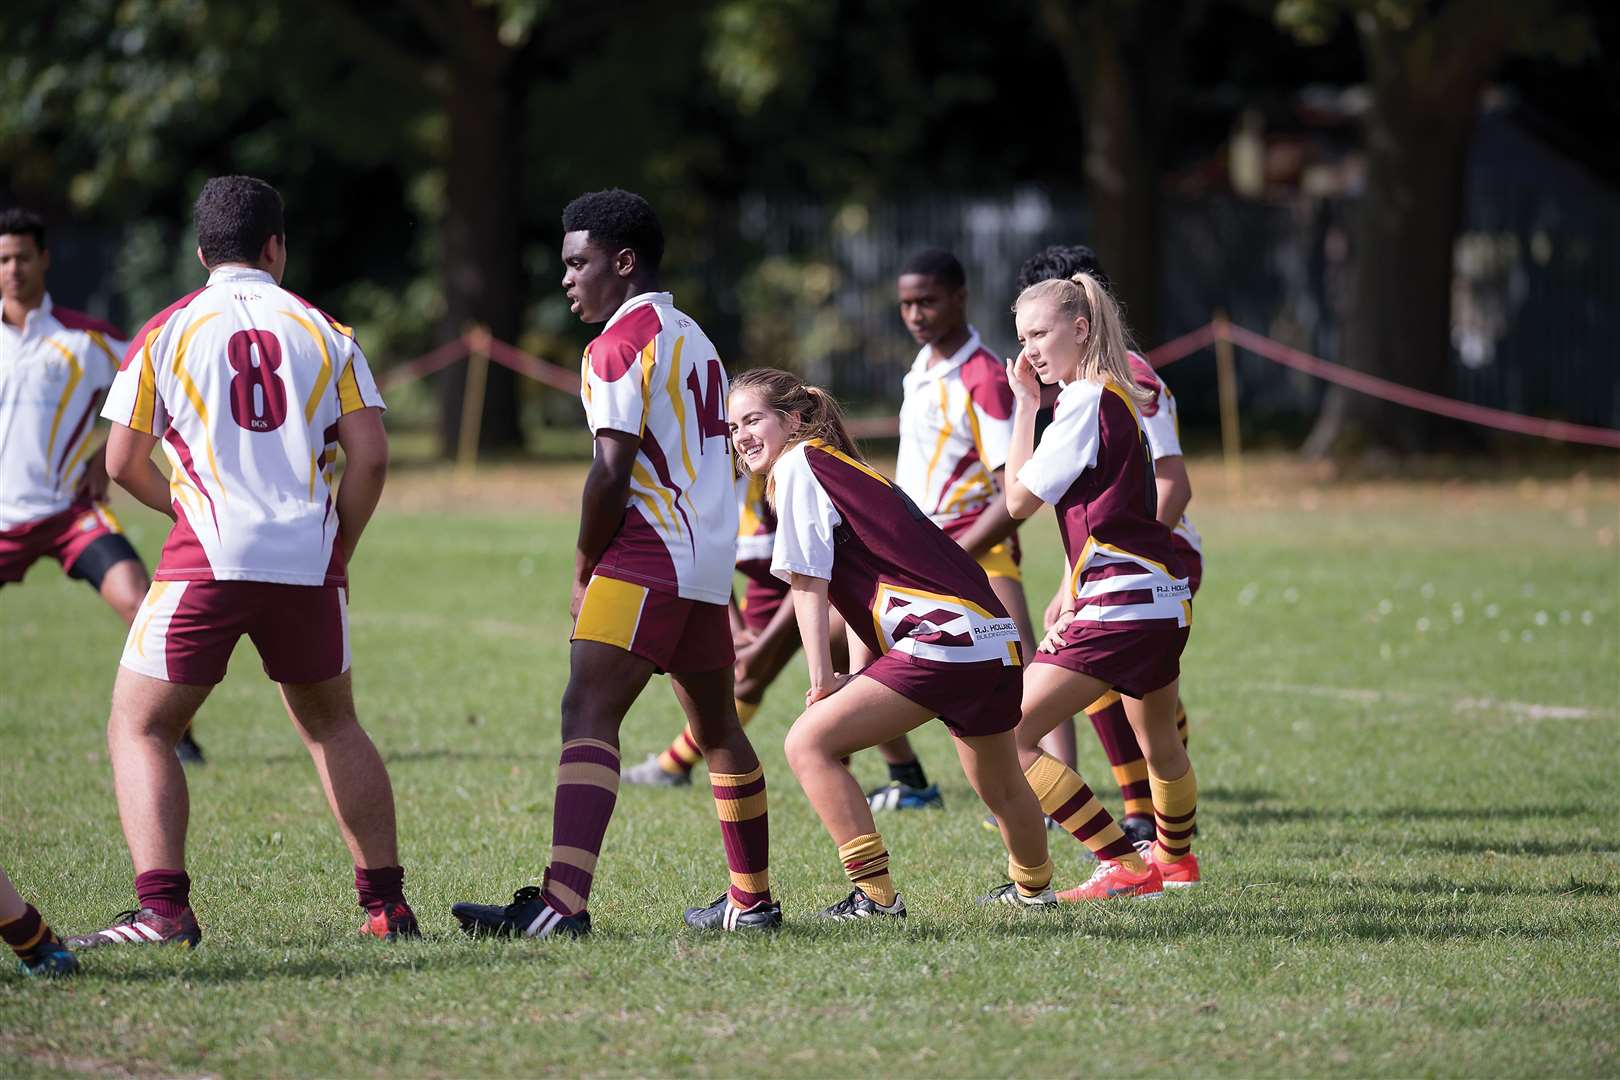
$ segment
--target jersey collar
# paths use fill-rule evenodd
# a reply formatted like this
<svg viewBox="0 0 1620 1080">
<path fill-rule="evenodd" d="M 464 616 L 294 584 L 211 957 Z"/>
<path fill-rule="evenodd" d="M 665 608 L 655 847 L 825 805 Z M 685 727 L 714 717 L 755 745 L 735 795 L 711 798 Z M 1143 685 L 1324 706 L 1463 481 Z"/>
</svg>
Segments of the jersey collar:
<svg viewBox="0 0 1620 1080">
<path fill-rule="evenodd" d="M 25 339 L 36 334 L 49 334 L 55 319 L 52 313 L 54 304 L 50 294 L 46 292 L 40 305 L 26 313 L 23 325 L 15 328 L 8 323 L 0 323 L 6 331 L 20 339 Z"/>
<path fill-rule="evenodd" d="M 275 285 L 274 277 L 267 271 L 254 267 L 232 264 L 218 266 L 210 272 L 207 285 L 228 282 L 254 281 Z"/>
<path fill-rule="evenodd" d="M 944 361 L 930 366 L 929 359 L 932 352 L 932 345 L 926 345 L 919 352 L 911 368 L 911 374 L 915 377 L 927 380 L 942 378 L 958 368 L 969 358 L 982 347 L 982 341 L 976 328 L 968 324 L 969 336 L 963 345 Z"/>
<path fill-rule="evenodd" d="M 643 292 L 627 298 L 603 327 L 604 331 L 610 328 L 633 308 L 646 303 L 660 304 L 672 307 L 672 293 L 666 292 Z"/>
</svg>

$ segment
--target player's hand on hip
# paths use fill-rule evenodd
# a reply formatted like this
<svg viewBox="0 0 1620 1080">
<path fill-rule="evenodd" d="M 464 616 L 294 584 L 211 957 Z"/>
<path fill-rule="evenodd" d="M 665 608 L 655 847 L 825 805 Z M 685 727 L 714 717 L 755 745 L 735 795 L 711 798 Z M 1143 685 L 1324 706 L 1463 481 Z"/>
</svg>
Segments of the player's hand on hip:
<svg viewBox="0 0 1620 1080">
<path fill-rule="evenodd" d="M 1039 652 L 1056 653 L 1064 644 L 1064 632 L 1075 619 L 1075 611 L 1064 611 L 1059 613 L 1056 619 L 1052 622 L 1044 639 L 1038 647 Z"/>
<path fill-rule="evenodd" d="M 576 579 L 573 583 L 569 611 L 572 619 L 577 620 L 582 606 L 589 579 L 581 580 Z"/>
<path fill-rule="evenodd" d="M 818 701 L 830 696 L 849 683 L 855 677 L 850 674 L 834 673 L 831 684 L 820 686 L 811 686 L 806 694 L 805 703 L 807 707 L 814 704 Z"/>
<path fill-rule="evenodd" d="M 1063 588 L 1054 593 L 1043 614 L 1043 630 L 1050 630 L 1054 625 L 1063 612 L 1063 605 L 1065 597 Z"/>
<path fill-rule="evenodd" d="M 106 467 L 104 454 L 92 454 L 86 463 L 84 472 L 76 486 L 75 494 L 78 499 L 100 503 L 107 502 L 110 480 Z"/>
</svg>

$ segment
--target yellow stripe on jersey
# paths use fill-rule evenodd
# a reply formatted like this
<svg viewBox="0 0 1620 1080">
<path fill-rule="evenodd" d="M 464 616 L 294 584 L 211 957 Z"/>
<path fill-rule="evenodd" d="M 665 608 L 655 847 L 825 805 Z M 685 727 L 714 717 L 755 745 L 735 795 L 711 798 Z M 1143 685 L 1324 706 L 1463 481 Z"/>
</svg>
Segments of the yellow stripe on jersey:
<svg viewBox="0 0 1620 1080">
<path fill-rule="evenodd" d="M 932 476 L 939 462 L 949 438 L 954 430 L 949 420 L 949 393 L 945 382 L 942 378 L 938 383 L 940 397 L 941 419 L 942 426 L 925 474 L 924 487 L 925 491 L 931 491 Z"/>
<path fill-rule="evenodd" d="M 54 454 L 54 441 L 57 436 L 59 425 L 72 396 L 82 378 L 83 370 L 76 355 L 68 348 L 51 338 L 46 338 L 47 343 L 56 349 L 66 360 L 70 368 L 70 375 L 57 406 L 51 426 L 46 455 L 48 461 Z"/>
<path fill-rule="evenodd" d="M 340 404 L 340 415 L 346 415 L 367 407 L 360 390 L 351 357 L 338 381 L 338 388 Z"/>
<path fill-rule="evenodd" d="M 219 314 L 215 312 L 201 315 L 181 336 L 176 348 L 173 371 L 179 379 L 188 399 L 203 425 L 205 449 L 211 472 L 218 487 L 222 502 L 228 503 L 228 493 L 220 475 L 210 433 L 209 416 L 205 401 L 185 366 L 185 357 L 191 340 L 202 326 Z"/>
<path fill-rule="evenodd" d="M 307 332 L 318 348 L 322 359 L 321 367 L 305 403 L 306 425 L 312 423 L 321 398 L 330 382 L 333 371 L 333 367 L 326 341 L 316 325 L 311 321 L 285 308 L 278 313 L 288 317 L 298 324 Z"/>
<path fill-rule="evenodd" d="M 755 508 L 765 499 L 766 474 L 750 474 L 744 503 L 739 509 L 739 538 L 757 536 L 762 526 L 762 522 Z"/>
<path fill-rule="evenodd" d="M 1139 426 L 1142 422 L 1138 406 L 1131 396 L 1124 391 L 1117 383 L 1110 379 L 1103 383 L 1104 389 L 1115 393 L 1129 407 Z"/>
<path fill-rule="evenodd" d="M 869 466 L 853 458 L 834 447 L 821 438 L 805 439 L 805 444 L 820 450 L 854 468 L 886 486 L 893 486 L 889 480 Z"/>
<path fill-rule="evenodd" d="M 670 371 L 666 389 L 675 412 L 680 433 L 681 457 L 687 473 L 689 488 L 696 480 L 696 473 L 690 460 L 686 436 L 686 411 L 680 382 L 681 360 L 685 337 L 681 336 L 677 338 L 673 348 Z"/>
<path fill-rule="evenodd" d="M 87 333 L 91 341 L 107 356 L 115 371 L 120 363 L 120 358 L 111 348 L 104 334 L 90 329 Z"/>
<path fill-rule="evenodd" d="M 638 459 L 632 466 L 632 479 L 646 491 L 636 493 L 643 495 L 657 518 L 661 526 L 677 535 L 681 532 L 674 502 L 667 490 L 658 483 Z M 650 492 L 656 492 L 668 512 L 668 521 L 653 502 L 650 496 Z"/>
<path fill-rule="evenodd" d="M 151 350 L 152 345 L 163 329 L 159 326 L 148 333 L 141 350 L 141 364 L 136 401 L 127 425 L 132 429 L 148 434 L 154 434 L 156 401 L 156 389 Z"/>
<path fill-rule="evenodd" d="M 997 616 L 970 600 L 953 595 L 903 587 L 887 582 L 880 582 L 878 588 L 879 592 L 887 591 L 925 600 L 958 604 L 987 619 L 1001 620 L 1002 616 Z"/>
<path fill-rule="evenodd" d="M 656 362 L 656 345 L 657 341 L 656 337 L 642 349 L 639 359 L 641 370 L 641 385 L 643 406 L 638 437 L 644 436 L 652 389 L 652 375 Z"/>
<path fill-rule="evenodd" d="M 90 455 L 93 442 L 94 423 L 87 425 L 81 436 L 77 449 L 67 463 L 58 479 L 59 485 L 72 476 L 78 468 Z"/>
<path fill-rule="evenodd" d="M 995 497 L 993 475 L 986 460 L 978 418 L 970 396 L 967 405 L 967 419 L 979 466 L 978 471 L 960 476 L 956 484 L 957 494 L 946 500 L 941 508 L 942 513 L 950 513 L 970 499 L 981 494 L 991 498 Z M 950 494 L 948 490 L 941 493 L 942 497 Z"/>
</svg>

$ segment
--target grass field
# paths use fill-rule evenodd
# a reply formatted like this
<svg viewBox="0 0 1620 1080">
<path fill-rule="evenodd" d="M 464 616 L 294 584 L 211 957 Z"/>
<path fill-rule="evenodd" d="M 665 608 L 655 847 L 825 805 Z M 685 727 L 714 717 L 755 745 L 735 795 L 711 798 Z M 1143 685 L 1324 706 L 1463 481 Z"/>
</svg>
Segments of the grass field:
<svg viewBox="0 0 1620 1080">
<path fill-rule="evenodd" d="M 772 870 L 789 926 L 771 940 L 697 938 L 680 928 L 680 908 L 719 893 L 725 873 L 707 790 L 623 790 L 590 906 L 598 932 L 589 942 L 471 942 L 457 933 L 446 909 L 459 898 L 501 902 L 544 865 L 566 644 L 575 472 L 500 470 L 470 491 L 437 474 L 399 476 L 354 569 L 352 626 L 359 708 L 393 771 L 409 893 L 428 939 L 398 948 L 360 940 L 348 861 L 301 748 L 247 646 L 197 723 L 212 764 L 192 773 L 191 877 L 206 938 L 196 953 L 128 948 L 89 954 L 81 978 L 51 985 L 0 976 L 0 1074 L 451 1075 L 496 1074 L 1179 1074 L 1614 1075 L 1620 1067 L 1620 662 L 1620 503 L 1612 469 L 1592 479 L 1307 485 L 1284 469 L 1251 470 L 1245 495 L 1220 491 L 1215 463 L 1194 463 L 1209 561 L 1183 675 L 1200 786 L 1203 887 L 1161 901 L 1027 915 L 975 909 L 971 898 L 1003 879 L 1003 860 L 936 724 L 918 742 L 946 794 L 947 812 L 880 819 L 913 915 L 905 926 L 815 926 L 806 916 L 846 891 L 834 853 L 781 759 L 781 740 L 806 682 L 796 664 L 750 727 L 771 780 Z M 101 731 L 123 628 L 86 590 L 46 565 L 0 596 L 0 860 L 60 930 L 96 929 L 134 900 Z M 626 762 L 660 746 L 680 724 L 672 697 L 657 681 L 624 726 Z M 1056 574 L 1055 529 L 1044 515 L 1025 534 L 1040 589 Z M 1110 803 L 1118 800 L 1096 741 L 1082 738 L 1082 769 Z M 126 518 L 143 554 L 156 557 L 160 520 L 131 510 Z M 1063 886 L 1089 872 L 1062 836 L 1054 841 Z"/>
</svg>

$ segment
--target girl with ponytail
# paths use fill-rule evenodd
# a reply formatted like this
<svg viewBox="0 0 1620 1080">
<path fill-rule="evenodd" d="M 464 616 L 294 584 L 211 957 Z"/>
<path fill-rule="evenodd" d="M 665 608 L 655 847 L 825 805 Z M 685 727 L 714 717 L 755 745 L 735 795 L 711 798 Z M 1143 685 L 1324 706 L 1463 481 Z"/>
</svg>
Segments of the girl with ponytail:
<svg viewBox="0 0 1620 1080">
<path fill-rule="evenodd" d="M 1084 272 L 1026 287 L 1013 307 L 1022 352 L 1007 365 L 1016 405 L 1005 487 L 1009 513 L 1022 520 L 1049 502 L 1055 509 L 1069 565 L 1062 607 L 1027 672 L 1017 737 L 1021 764 L 1044 810 L 1097 854 L 1100 867 L 1088 882 L 1059 898 L 1079 900 L 1161 895 L 1164 887 L 1194 885 L 1200 878 L 1191 848 L 1196 806 L 1196 779 L 1176 726 L 1180 658 L 1189 632 L 1192 593 L 1166 526 L 1158 520 L 1153 466 L 1137 408 L 1153 400 L 1153 391 L 1139 386 L 1132 376 L 1125 328 L 1114 300 L 1098 279 Z M 1145 754 L 1158 835 L 1145 858 L 1136 851 L 1076 771 L 1038 748 L 1044 735 L 1112 689 L 1123 695 L 1128 719 Z M 1042 383 L 1063 385 L 1051 424 L 1035 447 L 1034 428 Z"/>
<path fill-rule="evenodd" d="M 787 372 L 766 369 L 743 372 L 731 384 L 729 420 L 738 459 L 752 473 L 765 473 L 777 520 L 770 570 L 788 584 L 811 676 L 805 711 L 793 725 L 785 745 L 788 761 L 838 849 L 852 892 L 821 914 L 835 920 L 905 916 L 907 910 L 888 871 L 889 857 L 862 789 L 843 763 L 852 753 L 896 739 L 938 715 L 952 732 L 969 781 L 996 817 L 1008 852 L 1009 881 L 983 899 L 1027 908 L 1055 905 L 1043 817 L 1020 766 L 1013 731 L 1019 721 L 1022 663 L 1018 631 L 976 562 L 859 455 L 834 398 Z M 851 674 L 835 673 L 827 638 L 831 608 L 836 608 L 848 626 Z"/>
</svg>

